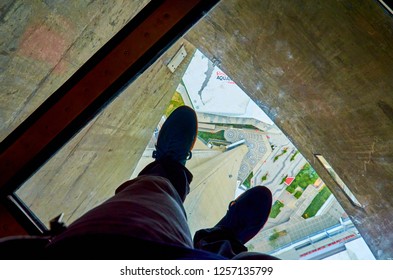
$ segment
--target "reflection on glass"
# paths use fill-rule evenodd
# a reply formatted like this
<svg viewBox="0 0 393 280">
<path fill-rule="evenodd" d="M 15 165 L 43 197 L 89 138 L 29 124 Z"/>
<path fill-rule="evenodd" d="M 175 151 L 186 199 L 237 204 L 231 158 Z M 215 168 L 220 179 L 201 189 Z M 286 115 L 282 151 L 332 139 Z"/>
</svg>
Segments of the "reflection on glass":
<svg viewBox="0 0 393 280">
<path fill-rule="evenodd" d="M 0 26 L 1 39 L 0 54 L 0 92 L 0 142 L 8 135 L 73 74 L 97 51 L 145 6 L 150 0 L 132 1 L 73 1 L 72 6 L 66 1 L 29 1 L 23 5 L 18 1 L 8 1 L 4 20 Z"/>
</svg>

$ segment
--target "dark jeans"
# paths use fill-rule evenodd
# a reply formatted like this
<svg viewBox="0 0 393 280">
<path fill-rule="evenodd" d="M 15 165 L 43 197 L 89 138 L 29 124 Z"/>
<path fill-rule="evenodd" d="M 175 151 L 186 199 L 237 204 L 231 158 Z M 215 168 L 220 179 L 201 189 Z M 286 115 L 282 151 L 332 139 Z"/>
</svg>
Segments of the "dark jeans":
<svg viewBox="0 0 393 280">
<path fill-rule="evenodd" d="M 193 240 L 194 248 L 210 252 L 229 259 L 275 259 L 277 258 L 264 254 L 247 252 L 247 248 L 242 243 L 238 241 L 232 233 L 224 229 L 213 227 L 214 228 L 202 229 L 196 232 Z M 185 199 L 190 190 L 189 186 L 193 177 L 189 170 L 179 163 L 169 160 L 165 160 L 161 162 L 153 162 L 144 168 L 139 175 L 155 175 L 167 178 L 175 188 L 184 202 Z"/>
<path fill-rule="evenodd" d="M 52 239 L 48 251 L 57 258 L 63 254 L 79 251 L 81 258 L 130 258 L 175 259 L 179 258 L 212 259 L 275 259 L 266 255 L 255 253 L 248 253 L 246 247 L 237 240 L 230 232 L 217 228 L 204 229 L 197 232 L 192 240 L 183 203 L 190 190 L 189 185 L 192 180 L 192 174 L 182 165 L 169 159 L 164 159 L 150 163 L 145 167 L 135 179 L 126 182 L 117 188 L 114 196 L 88 212 L 73 223 L 62 233 Z M 111 252 L 115 256 L 102 255 L 102 251 Z M 123 257 L 119 257 L 119 251 L 129 253 Z"/>
</svg>

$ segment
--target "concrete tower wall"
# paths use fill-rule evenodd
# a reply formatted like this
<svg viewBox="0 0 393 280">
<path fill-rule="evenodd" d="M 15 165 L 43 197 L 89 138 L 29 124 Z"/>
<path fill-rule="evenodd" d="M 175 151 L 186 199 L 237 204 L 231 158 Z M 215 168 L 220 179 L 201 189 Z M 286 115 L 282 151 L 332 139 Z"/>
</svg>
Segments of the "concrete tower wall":
<svg viewBox="0 0 393 280">
<path fill-rule="evenodd" d="M 366 0 L 317 1 L 229 0 L 222 2 L 185 37 L 212 60 L 254 99 L 257 103 L 289 137 L 322 177 L 347 211 L 377 258 L 384 259 L 393 258 L 393 51 L 393 18 L 380 6 L 378 1 Z M 336 171 L 365 208 L 355 208 L 313 155 L 322 154 Z"/>
</svg>

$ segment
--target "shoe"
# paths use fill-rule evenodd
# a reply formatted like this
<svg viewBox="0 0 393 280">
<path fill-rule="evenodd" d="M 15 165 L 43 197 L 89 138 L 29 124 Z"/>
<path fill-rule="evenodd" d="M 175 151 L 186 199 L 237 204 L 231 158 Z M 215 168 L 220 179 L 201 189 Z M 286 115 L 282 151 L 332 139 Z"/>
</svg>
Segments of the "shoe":
<svg viewBox="0 0 393 280">
<path fill-rule="evenodd" d="M 192 108 L 185 106 L 181 106 L 174 110 L 164 123 L 160 130 L 157 141 L 156 148 L 152 156 L 157 160 L 164 158 L 169 158 L 178 162 L 184 166 L 187 160 L 191 159 L 192 155 L 191 151 L 195 143 L 197 136 L 198 125 L 196 113 Z"/>
<path fill-rule="evenodd" d="M 218 223 L 215 227 L 216 227 L 230 231 L 243 245 L 255 236 L 264 226 L 269 216 L 272 205 L 272 195 L 269 189 L 263 186 L 257 186 L 248 190 L 242 194 L 236 199 L 230 203 L 226 214 Z"/>
</svg>

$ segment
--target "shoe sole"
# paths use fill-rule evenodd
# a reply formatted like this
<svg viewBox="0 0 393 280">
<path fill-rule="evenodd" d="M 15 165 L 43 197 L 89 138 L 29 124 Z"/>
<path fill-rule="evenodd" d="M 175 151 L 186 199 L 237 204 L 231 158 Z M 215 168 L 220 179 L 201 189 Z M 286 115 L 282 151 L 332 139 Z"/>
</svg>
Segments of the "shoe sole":
<svg viewBox="0 0 393 280">
<path fill-rule="evenodd" d="M 192 150 L 195 145 L 197 139 L 198 125 L 198 121 L 196 112 L 190 107 L 184 105 L 177 108 L 171 113 L 165 121 L 159 132 L 157 139 L 160 139 L 161 133 L 162 132 L 164 127 L 165 127 L 165 124 L 169 126 L 171 122 L 176 122 L 176 119 L 180 117 L 181 118 L 183 119 L 185 115 L 184 114 L 192 113 L 192 119 L 195 120 L 195 126 L 194 130 L 195 132 L 195 136 L 191 144 L 190 151 Z M 189 117 L 191 116 L 186 115 Z"/>
<path fill-rule="evenodd" d="M 232 203 L 231 201 L 231 205 L 239 203 L 241 203 L 242 200 L 246 200 L 247 195 L 248 196 L 252 196 L 254 199 L 259 192 L 258 197 L 263 198 L 261 199 L 257 199 L 263 201 L 264 206 L 268 206 L 269 210 L 270 211 L 265 211 L 266 213 L 266 218 L 264 218 L 262 222 L 258 225 L 247 229 L 243 234 L 244 235 L 243 240 L 240 241 L 244 244 L 250 240 L 262 230 L 266 223 L 269 217 L 272 205 L 272 196 L 271 192 L 267 187 L 263 186 L 255 186 L 242 194 L 236 198 Z"/>
</svg>

